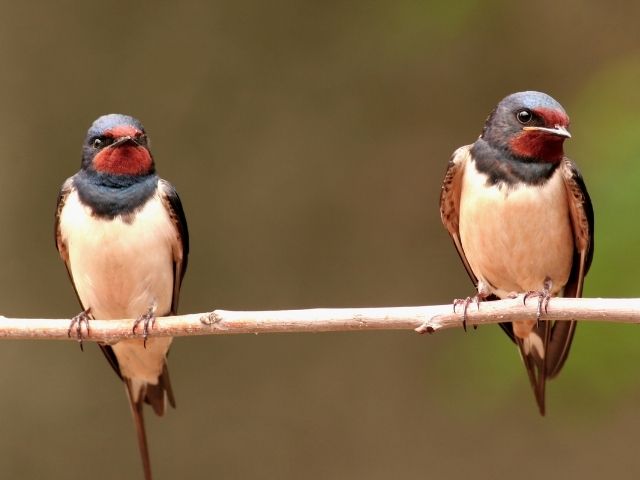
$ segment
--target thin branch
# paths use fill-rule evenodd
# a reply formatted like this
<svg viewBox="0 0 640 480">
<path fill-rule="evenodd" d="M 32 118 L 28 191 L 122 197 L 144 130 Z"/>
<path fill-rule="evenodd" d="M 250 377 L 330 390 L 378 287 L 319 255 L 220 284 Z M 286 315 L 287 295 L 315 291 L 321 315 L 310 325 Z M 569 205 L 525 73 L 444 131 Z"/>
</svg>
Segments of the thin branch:
<svg viewBox="0 0 640 480">
<path fill-rule="evenodd" d="M 380 308 L 356 308 L 256 311 L 239 311 L 215 310 L 211 312 L 158 318 L 152 330 L 152 336 L 182 336 L 228 334 L 290 333 L 344 331 L 391 330 L 413 330 L 430 333 L 444 329 L 461 327 L 461 314 L 453 312 L 452 304 L 447 305 Z M 640 323 L 640 299 L 588 299 L 552 298 L 549 304 L 547 313 L 542 315 L 542 320 L 583 320 L 625 323 Z M 25 339 L 75 339 L 75 331 L 68 337 L 69 319 L 33 319 L 0 317 L 0 338 Z M 535 319 L 537 300 L 531 297 L 525 306 L 521 296 L 513 299 L 480 303 L 479 311 L 474 303 L 469 306 L 467 325 L 492 324 L 509 321 Z M 91 320 L 88 334 L 83 328 L 83 339 L 89 341 L 113 342 L 127 338 L 141 338 L 141 331 L 132 332 L 133 319 L 117 320 Z"/>
</svg>

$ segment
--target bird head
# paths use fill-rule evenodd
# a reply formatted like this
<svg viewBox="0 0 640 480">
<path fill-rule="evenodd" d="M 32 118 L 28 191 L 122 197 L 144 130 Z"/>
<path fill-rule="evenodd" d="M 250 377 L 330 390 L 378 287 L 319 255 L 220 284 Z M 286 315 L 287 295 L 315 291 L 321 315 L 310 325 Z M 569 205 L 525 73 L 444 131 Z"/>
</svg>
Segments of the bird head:
<svg viewBox="0 0 640 480">
<path fill-rule="evenodd" d="M 118 114 L 109 114 L 102 116 L 95 120 L 89 129 L 83 145 L 83 155 L 82 168 L 110 175 L 121 175 L 138 176 L 152 174 L 155 170 L 153 158 L 149 149 L 148 139 L 141 122 L 130 116 Z"/>
<path fill-rule="evenodd" d="M 487 120 L 481 137 L 492 146 L 503 150 L 515 157 L 532 162 L 557 163 L 561 161 L 564 155 L 563 148 L 564 139 L 572 137 L 568 130 L 569 124 L 569 118 L 561 105 L 547 94 L 534 91 L 526 91 L 512 94 L 504 98 L 496 107 Z"/>
</svg>

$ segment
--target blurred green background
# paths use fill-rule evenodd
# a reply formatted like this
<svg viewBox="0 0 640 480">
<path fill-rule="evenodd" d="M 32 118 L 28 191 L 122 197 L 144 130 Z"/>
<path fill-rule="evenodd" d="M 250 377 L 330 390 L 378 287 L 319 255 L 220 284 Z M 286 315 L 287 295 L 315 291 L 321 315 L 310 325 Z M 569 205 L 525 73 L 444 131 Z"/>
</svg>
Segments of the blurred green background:
<svg viewBox="0 0 640 480">
<path fill-rule="evenodd" d="M 184 202 L 192 238 L 192 253 L 182 295 L 181 312 L 201 312 L 215 308 L 246 309 L 444 304 L 473 290 L 438 216 L 438 194 L 447 159 L 455 148 L 475 140 L 489 111 L 505 94 L 526 89 L 544 90 L 563 104 L 571 117 L 573 137 L 566 148 L 582 169 L 596 209 L 596 254 L 586 285 L 587 296 L 640 296 L 637 213 L 640 207 L 640 40 L 638 3 L 582 1 L 317 2 L 279 1 L 145 2 L 2 2 L 0 21 L 0 216 L 3 220 L 0 312 L 11 317 L 70 317 L 80 309 L 53 244 L 53 213 L 59 185 L 79 168 L 81 142 L 90 123 L 102 113 L 119 112 L 140 117 L 149 132 L 159 173 L 176 185 Z M 540 419 L 517 351 L 496 326 L 421 337 L 410 332 L 268 335 L 177 339 L 169 363 L 179 408 L 160 420 L 146 411 L 155 478 L 293 479 L 544 478 L 637 478 L 640 473 L 637 451 L 640 422 L 640 331 L 634 326 L 582 324 L 577 331 L 572 354 L 561 376 L 548 387 L 548 417 Z M 83 353 L 72 342 L 4 341 L 0 347 L 0 478 L 41 479 L 141 479 L 137 446 L 123 387 L 93 344 Z"/>
</svg>

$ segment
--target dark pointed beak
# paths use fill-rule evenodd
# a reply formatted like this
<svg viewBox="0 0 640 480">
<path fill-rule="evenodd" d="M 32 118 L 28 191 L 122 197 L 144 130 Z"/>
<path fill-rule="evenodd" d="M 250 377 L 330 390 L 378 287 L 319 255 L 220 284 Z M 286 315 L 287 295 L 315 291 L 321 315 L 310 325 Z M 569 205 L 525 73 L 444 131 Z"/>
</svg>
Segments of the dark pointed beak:
<svg viewBox="0 0 640 480">
<path fill-rule="evenodd" d="M 528 131 L 540 131 L 545 132 L 550 134 L 567 138 L 571 138 L 571 135 L 567 128 L 561 125 L 555 125 L 554 128 L 541 127 L 533 126 L 527 126 L 523 127 L 523 130 Z"/>
<path fill-rule="evenodd" d="M 125 136 L 119 138 L 113 142 L 110 146 L 111 147 L 116 147 L 129 143 L 137 146 L 139 145 L 134 136 Z"/>
</svg>

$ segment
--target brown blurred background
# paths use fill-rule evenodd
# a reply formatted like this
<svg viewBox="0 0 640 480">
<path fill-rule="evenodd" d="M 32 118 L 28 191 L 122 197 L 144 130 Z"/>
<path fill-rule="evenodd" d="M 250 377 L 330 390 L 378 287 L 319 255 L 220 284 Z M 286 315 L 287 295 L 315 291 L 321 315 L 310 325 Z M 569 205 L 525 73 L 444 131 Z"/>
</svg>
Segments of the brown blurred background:
<svg viewBox="0 0 640 480">
<path fill-rule="evenodd" d="M 192 253 L 181 300 L 181 312 L 200 312 L 215 308 L 248 309 L 444 304 L 473 290 L 438 216 L 438 194 L 446 163 L 454 148 L 475 140 L 489 111 L 505 94 L 526 89 L 544 90 L 563 104 L 571 116 L 573 136 L 566 149 L 582 168 L 596 209 L 596 255 L 585 289 L 588 296 L 640 296 L 637 214 L 640 208 L 640 52 L 637 3 L 581 1 L 317 2 L 279 1 L 153 2 L 2 2 L 0 21 L 0 215 L 3 220 L 0 312 L 11 317 L 70 317 L 80 310 L 52 242 L 53 214 L 59 184 L 79 168 L 81 142 L 90 123 L 102 113 L 119 112 L 140 117 L 149 132 L 159 172 L 177 186 L 186 208 L 192 239 Z M 496 326 L 424 337 L 407 332 L 245 336 L 178 339 L 169 362 L 179 408 L 161 419 L 146 413 L 156 478 L 286 479 L 551 478 L 638 478 L 640 414 L 640 330 L 633 326 L 582 324 L 563 374 L 548 387 L 548 418 L 540 419 L 517 351 Z M 93 344 L 83 354 L 72 342 L 4 341 L 0 347 L 0 479 L 141 479 L 138 452 L 123 387 Z"/>
</svg>

